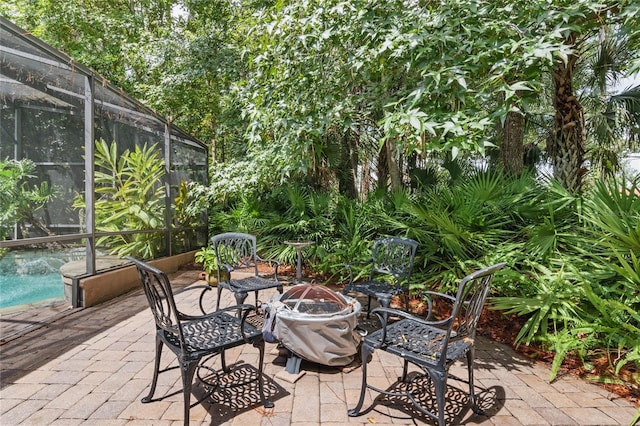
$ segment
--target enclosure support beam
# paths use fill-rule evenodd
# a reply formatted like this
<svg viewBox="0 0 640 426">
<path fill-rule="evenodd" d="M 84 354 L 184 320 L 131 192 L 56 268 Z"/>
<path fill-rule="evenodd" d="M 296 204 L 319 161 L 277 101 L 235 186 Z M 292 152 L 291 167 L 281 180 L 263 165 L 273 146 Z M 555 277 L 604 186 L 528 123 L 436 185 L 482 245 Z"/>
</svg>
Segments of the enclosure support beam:
<svg viewBox="0 0 640 426">
<path fill-rule="evenodd" d="M 86 274 L 94 274 L 96 270 L 95 247 L 95 217 L 94 210 L 95 206 L 94 159 L 95 144 L 94 139 L 94 80 L 92 76 L 85 76 L 84 131 L 85 161 L 85 215 L 86 231 L 90 236 L 85 240 L 86 248 Z M 74 294 L 79 294 L 78 281 L 74 279 L 73 284 L 73 290 Z M 80 306 L 75 306 L 79 301 L 79 297 L 73 297 L 74 308 Z"/>
<path fill-rule="evenodd" d="M 22 111 L 20 107 L 15 107 L 14 110 L 14 160 L 21 160 L 22 145 L 21 147 L 22 135 Z M 17 221 L 14 225 L 13 236 L 14 240 L 18 238 L 18 225 Z"/>
<path fill-rule="evenodd" d="M 165 123 L 164 146 L 164 157 L 165 177 L 164 175 L 165 191 L 165 238 L 166 250 L 168 257 L 173 255 L 171 240 L 172 228 L 171 219 L 172 215 L 171 208 L 172 205 L 171 200 L 171 153 L 171 127 L 169 123 Z"/>
</svg>

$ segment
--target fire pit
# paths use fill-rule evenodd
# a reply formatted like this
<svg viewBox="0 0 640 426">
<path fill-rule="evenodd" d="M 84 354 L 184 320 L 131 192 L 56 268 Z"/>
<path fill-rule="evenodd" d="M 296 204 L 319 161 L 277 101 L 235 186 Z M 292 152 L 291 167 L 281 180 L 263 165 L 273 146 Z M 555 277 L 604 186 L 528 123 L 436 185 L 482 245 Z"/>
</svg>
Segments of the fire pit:
<svg viewBox="0 0 640 426">
<path fill-rule="evenodd" d="M 295 355 L 306 360 L 329 366 L 343 366 L 353 362 L 361 337 L 355 330 L 357 322 L 356 318 L 361 309 L 360 303 L 356 300 L 331 290 L 321 285 L 311 284 L 300 284 L 294 286 L 282 295 L 278 295 L 267 304 L 268 317 L 274 322 L 267 320 L 266 324 L 271 327 L 273 336 L 286 348 Z M 299 370 L 299 363 L 291 370 Z"/>
</svg>

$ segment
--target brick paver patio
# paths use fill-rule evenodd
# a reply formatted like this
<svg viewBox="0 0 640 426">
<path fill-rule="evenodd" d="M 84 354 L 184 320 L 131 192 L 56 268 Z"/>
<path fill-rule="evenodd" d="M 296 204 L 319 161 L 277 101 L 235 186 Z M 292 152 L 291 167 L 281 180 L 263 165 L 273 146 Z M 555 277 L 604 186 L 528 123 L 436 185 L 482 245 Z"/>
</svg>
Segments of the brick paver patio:
<svg viewBox="0 0 640 426">
<path fill-rule="evenodd" d="M 153 321 L 142 292 L 136 291 L 97 307 L 61 313 L 52 318 L 33 317 L 27 313 L 1 315 L 0 425 L 159 425 L 182 424 L 182 401 L 180 373 L 175 369 L 160 375 L 156 397 L 167 396 L 158 402 L 143 404 L 139 401 L 148 391 L 152 376 L 154 352 Z M 452 401 L 447 417 L 452 422 L 465 424 L 530 425 L 629 425 L 638 408 L 601 388 L 568 375 L 562 376 L 550 384 L 548 367 L 520 356 L 506 346 L 480 339 L 477 345 L 476 384 L 486 416 L 474 415 L 466 405 L 463 385 L 451 380 L 447 399 Z M 273 364 L 279 353 L 275 344 L 267 344 L 265 366 L 268 393 L 276 405 L 273 409 L 251 406 L 256 396 L 240 390 L 240 396 L 191 408 L 191 424 L 215 425 L 324 425 L 373 424 L 379 425 L 434 424 L 431 420 L 422 417 L 403 401 L 378 401 L 371 411 L 357 418 L 349 418 L 346 411 L 357 403 L 362 370 L 355 364 L 346 368 L 325 367 L 303 362 L 303 376 L 293 383 L 284 373 L 284 366 Z M 384 388 L 394 387 L 402 367 L 400 360 L 376 351 L 371 362 L 372 383 Z M 228 351 L 228 363 L 236 362 L 249 371 L 257 360 L 257 350 L 248 344 L 240 350 Z M 197 281 L 198 271 L 180 271 L 172 280 L 180 288 Z M 188 306 L 196 312 L 196 293 L 186 291 L 177 293 L 176 298 L 182 309 Z M 175 357 L 167 351 L 163 357 L 164 365 L 175 364 Z M 231 305 L 233 300 L 230 292 L 224 291 L 222 305 Z M 14 328 L 31 325 L 29 332 L 18 337 Z M 460 365 L 454 373 L 464 376 L 464 366 Z M 194 394 L 203 391 L 196 387 Z"/>
</svg>

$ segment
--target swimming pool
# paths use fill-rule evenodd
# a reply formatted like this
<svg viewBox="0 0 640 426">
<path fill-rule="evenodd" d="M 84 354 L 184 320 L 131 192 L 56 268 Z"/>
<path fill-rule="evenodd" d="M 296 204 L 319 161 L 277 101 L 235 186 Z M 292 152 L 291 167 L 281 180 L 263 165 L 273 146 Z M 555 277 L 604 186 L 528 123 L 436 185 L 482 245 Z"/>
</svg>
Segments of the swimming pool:
<svg viewBox="0 0 640 426">
<path fill-rule="evenodd" d="M 0 258 L 0 309 L 18 305 L 40 302 L 49 299 L 64 299 L 64 287 L 59 268 L 70 260 L 70 254 L 68 250 L 61 251 L 43 250 L 15 250 L 7 253 L 4 257 Z"/>
</svg>

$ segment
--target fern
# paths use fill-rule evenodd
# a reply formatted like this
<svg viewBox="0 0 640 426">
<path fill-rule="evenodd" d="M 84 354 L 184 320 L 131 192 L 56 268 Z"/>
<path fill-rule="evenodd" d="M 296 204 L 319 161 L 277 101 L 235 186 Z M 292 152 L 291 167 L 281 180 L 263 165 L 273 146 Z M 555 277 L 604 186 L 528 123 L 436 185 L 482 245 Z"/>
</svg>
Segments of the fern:
<svg viewBox="0 0 640 426">
<path fill-rule="evenodd" d="M 576 337 L 581 334 L 590 334 L 590 328 L 584 328 L 569 330 L 565 328 L 547 337 L 551 346 L 550 349 L 555 352 L 550 371 L 549 381 L 551 382 L 555 379 L 564 360 L 569 353 L 576 350 L 583 354 L 586 352 L 586 343 L 585 339 Z"/>
<path fill-rule="evenodd" d="M 582 292 L 581 286 L 577 285 L 573 274 L 567 273 L 562 268 L 557 271 L 553 271 L 539 264 L 535 264 L 536 271 L 531 281 L 535 293 L 529 297 L 516 296 L 512 297 L 495 297 L 491 299 L 493 309 L 504 310 L 506 314 L 514 313 L 520 316 L 529 316 L 516 338 L 515 342 L 517 346 L 522 343 L 529 344 L 536 339 L 545 339 L 552 326 L 553 330 L 562 330 L 570 324 L 574 324 L 581 321 L 583 313 L 580 303 Z"/>
</svg>

